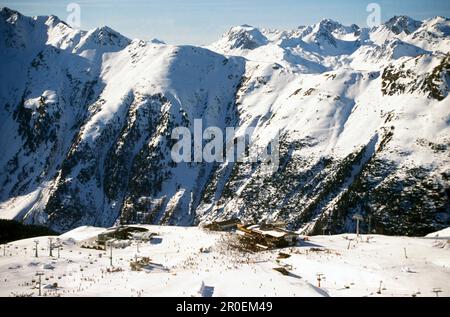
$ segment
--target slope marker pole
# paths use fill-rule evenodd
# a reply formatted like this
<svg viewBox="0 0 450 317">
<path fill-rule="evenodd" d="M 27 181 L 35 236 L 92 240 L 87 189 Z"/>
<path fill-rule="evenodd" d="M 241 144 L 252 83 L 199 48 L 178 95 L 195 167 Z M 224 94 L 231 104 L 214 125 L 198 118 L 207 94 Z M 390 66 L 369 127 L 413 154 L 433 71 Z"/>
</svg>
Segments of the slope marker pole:
<svg viewBox="0 0 450 317">
<path fill-rule="evenodd" d="M 48 238 L 49 244 L 49 257 L 53 257 L 52 250 L 53 252 L 53 238 L 49 237 L 51 238 Z"/>
<path fill-rule="evenodd" d="M 34 241 L 35 245 L 35 257 L 38 258 L 38 249 L 39 241 L 37 240 Z"/>
</svg>

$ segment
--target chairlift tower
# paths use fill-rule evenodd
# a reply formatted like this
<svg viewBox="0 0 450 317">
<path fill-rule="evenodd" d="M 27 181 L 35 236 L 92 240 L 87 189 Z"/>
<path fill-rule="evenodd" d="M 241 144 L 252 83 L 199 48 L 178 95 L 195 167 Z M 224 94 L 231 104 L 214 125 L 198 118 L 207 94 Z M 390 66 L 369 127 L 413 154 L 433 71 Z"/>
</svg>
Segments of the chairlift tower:
<svg viewBox="0 0 450 317">
<path fill-rule="evenodd" d="M 371 229 L 371 225 L 372 215 L 369 215 L 368 218 L 368 233 L 370 234 L 372 233 Z"/>
<path fill-rule="evenodd" d="M 139 239 L 138 237 L 136 241 L 137 245 L 136 243 L 137 249 L 137 253 L 140 253 L 140 245 L 141 241 L 140 236 Z"/>
<path fill-rule="evenodd" d="M 109 243 L 110 251 L 110 265 L 112 268 L 113 264 L 113 242 L 116 240 L 114 239 L 110 239 L 112 240 L 108 240 L 107 243 L 108 245 Z"/>
<path fill-rule="evenodd" d="M 42 296 L 42 276 L 45 274 L 42 272 L 38 272 L 37 271 L 36 276 L 38 276 L 39 282 L 39 296 Z"/>
<path fill-rule="evenodd" d="M 378 294 L 380 294 L 381 296 L 382 292 L 382 287 L 383 281 L 380 281 L 379 285 L 379 289 L 377 293 Z"/>
<path fill-rule="evenodd" d="M 325 278 L 323 273 L 319 273 L 317 274 L 318 288 L 321 288 L 321 281 L 325 279 Z"/>
<path fill-rule="evenodd" d="M 59 259 L 60 257 L 61 243 L 60 239 L 58 237 L 56 241 L 57 241 L 58 258 Z"/>
<path fill-rule="evenodd" d="M 440 288 L 434 288 L 433 291 L 436 295 L 436 297 L 439 297 L 439 293 L 443 292 L 442 291 L 442 289 Z"/>
<path fill-rule="evenodd" d="M 359 227 L 361 220 L 362 222 L 364 218 L 359 214 L 357 214 L 353 216 L 353 219 L 357 221 L 356 232 L 357 237 L 359 237 L 360 232 Z"/>
</svg>

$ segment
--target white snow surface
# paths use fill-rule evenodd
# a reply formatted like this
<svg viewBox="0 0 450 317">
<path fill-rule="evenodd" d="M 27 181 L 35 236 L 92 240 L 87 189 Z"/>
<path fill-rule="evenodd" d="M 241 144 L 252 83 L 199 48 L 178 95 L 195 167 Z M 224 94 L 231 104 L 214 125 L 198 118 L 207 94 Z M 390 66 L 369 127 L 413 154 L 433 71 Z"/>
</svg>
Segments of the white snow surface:
<svg viewBox="0 0 450 317">
<path fill-rule="evenodd" d="M 446 238 L 450 239 L 450 228 L 448 228 L 432 233 L 428 234 L 427 237 L 432 238 Z"/>
<path fill-rule="evenodd" d="M 106 229 L 91 227 L 78 228 L 59 237 L 64 244 L 58 259 L 54 249 L 53 256 L 49 258 L 48 237 L 43 237 L 12 242 L 7 245 L 5 257 L 0 251 L 0 296 L 38 295 L 36 272 L 43 272 L 43 296 L 232 296 L 236 297 L 259 296 L 365 296 L 432 297 L 437 289 L 441 290 L 440 296 L 450 296 L 450 256 L 449 249 L 436 244 L 434 240 L 422 238 L 390 237 L 378 235 L 362 236 L 358 239 L 353 234 L 334 236 L 314 236 L 294 247 L 255 253 L 244 253 L 228 247 L 228 241 L 237 234 L 205 231 L 198 227 L 143 226 L 158 235 L 156 242 L 141 243 L 138 255 L 135 243 L 125 248 L 113 249 L 113 266 L 118 272 L 110 273 L 109 252 L 80 248 Z M 131 271 L 129 262 L 137 256 L 151 258 L 152 265 L 139 272 Z M 286 267 L 291 275 L 283 275 L 273 269 L 278 267 Z M 39 240 L 39 257 L 35 259 L 34 240 Z M 288 259 L 277 260 L 279 251 L 291 255 Z M 317 274 L 324 274 L 320 289 L 317 280 Z M 57 282 L 57 288 L 52 287 Z"/>
</svg>

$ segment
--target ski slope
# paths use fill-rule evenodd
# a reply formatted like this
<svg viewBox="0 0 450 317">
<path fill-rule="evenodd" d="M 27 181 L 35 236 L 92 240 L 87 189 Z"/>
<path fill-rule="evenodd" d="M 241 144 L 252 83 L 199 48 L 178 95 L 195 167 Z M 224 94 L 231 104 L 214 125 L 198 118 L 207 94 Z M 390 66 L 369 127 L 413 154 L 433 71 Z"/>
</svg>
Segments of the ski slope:
<svg viewBox="0 0 450 317">
<path fill-rule="evenodd" d="M 49 257 L 47 245 L 48 237 L 43 237 L 12 242 L 7 245 L 5 257 L 2 248 L 0 259 L 0 296 L 38 296 L 36 272 L 42 272 L 42 296 L 146 296 L 150 297 L 157 296 L 232 296 L 236 297 L 259 296 L 295 296 L 316 297 L 366 296 L 425 297 L 436 296 L 433 291 L 441 290 L 440 296 L 450 296 L 450 243 L 446 240 L 384 236 L 378 235 L 362 236 L 357 240 L 355 235 L 319 236 L 310 237 L 295 247 L 256 253 L 244 253 L 230 247 L 230 243 L 237 233 L 208 232 L 198 227 L 143 226 L 158 235 L 149 243 L 140 245 L 138 254 L 135 242 L 124 248 L 113 248 L 113 266 L 117 272 L 111 272 L 109 252 L 80 248 L 106 229 L 91 227 L 80 227 L 59 237 L 64 244 L 58 259 L 57 251 L 53 249 L 53 257 Z M 140 272 L 131 271 L 129 262 L 136 257 L 150 257 L 152 264 Z M 287 277 L 273 269 L 282 266 L 288 268 L 291 274 Z M 34 257 L 34 240 L 40 241 L 38 258 Z M 279 251 L 290 255 L 288 259 L 277 260 Z M 320 288 L 318 287 L 317 274 L 323 274 Z M 57 282 L 57 288 L 52 287 Z"/>
</svg>

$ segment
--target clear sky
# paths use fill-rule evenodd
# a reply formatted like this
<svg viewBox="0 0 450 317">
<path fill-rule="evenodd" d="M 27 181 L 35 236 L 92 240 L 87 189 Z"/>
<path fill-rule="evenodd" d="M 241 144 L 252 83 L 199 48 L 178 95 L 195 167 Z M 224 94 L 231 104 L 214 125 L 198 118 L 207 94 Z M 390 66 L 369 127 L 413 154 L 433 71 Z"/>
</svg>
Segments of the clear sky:
<svg viewBox="0 0 450 317">
<path fill-rule="evenodd" d="M 81 8 L 81 28 L 85 30 L 106 25 L 131 38 L 138 38 L 146 40 L 156 38 L 163 40 L 171 44 L 208 44 L 216 40 L 231 26 L 246 24 L 268 28 L 291 29 L 301 25 L 313 24 L 323 18 L 331 18 L 345 24 L 355 23 L 365 27 L 368 14 L 366 10 L 367 5 L 372 2 L 378 3 L 381 8 L 381 16 L 383 21 L 395 15 L 407 15 L 420 20 L 439 15 L 450 17 L 450 0 L 316 0 L 154 0 L 9 0 L 0 0 L 0 6 L 6 6 L 19 11 L 26 15 L 56 15 L 65 21 L 68 15 L 66 9 L 68 4 L 72 2 L 78 3 Z"/>
</svg>

